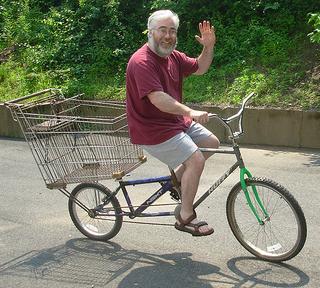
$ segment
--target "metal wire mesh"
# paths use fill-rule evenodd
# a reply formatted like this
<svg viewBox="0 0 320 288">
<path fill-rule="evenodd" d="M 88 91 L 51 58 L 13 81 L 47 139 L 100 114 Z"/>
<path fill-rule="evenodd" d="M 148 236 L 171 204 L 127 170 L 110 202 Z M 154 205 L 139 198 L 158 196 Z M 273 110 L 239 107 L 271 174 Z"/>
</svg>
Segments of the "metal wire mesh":
<svg viewBox="0 0 320 288">
<path fill-rule="evenodd" d="M 55 89 L 49 89 L 5 103 L 10 109 L 14 118 L 18 121 L 31 150 L 45 182 L 48 188 L 59 188 L 64 187 L 69 183 L 89 182 L 112 178 L 120 178 L 137 167 L 146 160 L 142 150 L 139 146 L 131 144 L 128 133 L 125 111 L 125 104 L 116 102 L 80 100 L 81 94 L 70 98 L 64 98 L 60 91 Z"/>
</svg>

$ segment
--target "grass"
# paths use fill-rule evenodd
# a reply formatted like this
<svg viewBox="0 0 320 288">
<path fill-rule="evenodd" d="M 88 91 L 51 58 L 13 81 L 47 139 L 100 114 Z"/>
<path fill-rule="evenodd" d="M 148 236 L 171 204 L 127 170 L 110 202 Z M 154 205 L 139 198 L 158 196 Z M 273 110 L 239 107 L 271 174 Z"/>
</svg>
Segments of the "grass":
<svg viewBox="0 0 320 288">
<path fill-rule="evenodd" d="M 238 105 L 247 94 L 253 91 L 257 94 L 250 105 L 256 106 L 271 107 L 320 111 L 320 61 L 318 57 L 319 49 L 305 49 L 302 59 L 281 62 L 276 65 L 257 63 L 253 60 L 241 60 L 219 66 L 214 62 L 211 68 L 205 75 L 188 77 L 184 83 L 184 101 L 188 103 L 201 103 L 215 105 Z M 125 100 L 125 79 L 124 72 L 115 71 L 113 75 L 106 73 L 101 73 L 101 69 L 95 69 L 95 67 L 81 68 L 86 69 L 82 77 L 75 77 L 74 68 L 44 71 L 37 69 L 31 68 L 12 57 L 7 62 L 0 64 L 0 102 L 23 96 L 33 92 L 52 87 L 60 88 L 66 96 L 70 96 L 81 93 L 85 94 L 87 98 L 96 99 Z"/>
<path fill-rule="evenodd" d="M 28 72 L 23 66 L 19 66 L 17 63 L 9 61 L 9 62 L 0 65 L 0 101 L 3 102 L 11 99 L 20 97 L 34 91 L 42 90 L 55 85 L 48 74 L 49 73 L 36 73 Z"/>
<path fill-rule="evenodd" d="M 244 63 L 238 70 L 237 74 L 234 73 L 235 69 L 230 74 L 229 67 L 212 68 L 208 74 L 201 76 L 192 76 L 185 81 L 185 101 L 193 103 L 204 103 L 216 105 L 234 105 L 240 103 L 244 96 L 253 91 L 258 95 L 252 100 L 252 105 L 256 106 L 277 107 L 277 108 L 311 110 L 320 110 L 320 74 L 320 70 L 307 73 L 301 63 L 283 63 L 275 67 L 266 67 L 246 65 Z"/>
</svg>

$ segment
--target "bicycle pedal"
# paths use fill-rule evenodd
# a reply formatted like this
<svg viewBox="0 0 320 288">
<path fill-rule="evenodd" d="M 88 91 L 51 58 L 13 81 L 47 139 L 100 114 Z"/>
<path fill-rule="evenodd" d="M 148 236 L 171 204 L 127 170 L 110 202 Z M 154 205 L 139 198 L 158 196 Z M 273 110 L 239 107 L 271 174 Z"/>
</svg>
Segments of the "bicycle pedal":
<svg viewBox="0 0 320 288">
<path fill-rule="evenodd" d="M 174 190 L 170 190 L 170 195 L 172 199 L 176 201 L 180 201 L 180 196 L 178 192 L 179 191 Z"/>
</svg>

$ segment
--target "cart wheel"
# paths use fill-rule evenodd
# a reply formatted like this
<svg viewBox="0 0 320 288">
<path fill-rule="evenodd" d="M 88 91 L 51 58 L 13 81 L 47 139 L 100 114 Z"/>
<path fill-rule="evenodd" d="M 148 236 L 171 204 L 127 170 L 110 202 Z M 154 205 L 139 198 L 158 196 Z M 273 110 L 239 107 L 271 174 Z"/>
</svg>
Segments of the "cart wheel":
<svg viewBox="0 0 320 288">
<path fill-rule="evenodd" d="M 121 215 L 121 209 L 117 198 L 113 196 L 103 205 L 105 199 L 111 196 L 111 191 L 104 186 L 98 183 L 82 183 L 75 187 L 71 193 L 71 197 L 69 199 L 68 207 L 70 216 L 74 224 L 80 232 L 89 238 L 94 240 L 105 241 L 110 239 L 117 235 L 121 228 L 123 219 Z"/>
</svg>

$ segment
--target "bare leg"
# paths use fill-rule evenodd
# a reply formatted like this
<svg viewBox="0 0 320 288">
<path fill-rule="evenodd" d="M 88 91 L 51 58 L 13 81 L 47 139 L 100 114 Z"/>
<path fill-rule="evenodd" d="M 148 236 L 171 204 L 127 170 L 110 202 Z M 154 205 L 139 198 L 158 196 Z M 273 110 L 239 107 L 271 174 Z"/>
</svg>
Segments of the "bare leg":
<svg viewBox="0 0 320 288">
<path fill-rule="evenodd" d="M 181 181 L 181 188 L 182 198 L 181 209 L 180 214 L 182 219 L 186 219 L 193 214 L 193 204 L 195 196 L 197 192 L 200 178 L 204 168 L 205 162 L 213 153 L 203 153 L 198 150 L 186 161 L 180 166 L 175 171 L 178 181 Z M 220 143 L 217 137 L 212 135 L 197 143 L 199 147 L 212 148 L 218 148 Z M 211 229 L 208 225 L 199 227 L 199 231 L 205 233 Z M 191 222 L 196 223 L 199 221 L 195 219 Z"/>
<path fill-rule="evenodd" d="M 199 184 L 199 180 L 202 173 L 204 167 L 205 159 L 200 151 L 195 151 L 189 159 L 185 161 L 183 165 L 185 169 L 181 179 L 182 204 L 181 209 L 181 217 L 184 219 L 193 214 L 193 203 L 197 190 Z"/>
<path fill-rule="evenodd" d="M 204 169 L 205 159 L 201 151 L 197 150 L 190 158 L 183 163 L 184 168 L 184 172 L 181 179 L 181 191 L 182 195 L 180 215 L 182 220 L 188 219 L 194 213 L 193 208 L 193 204 L 195 196 L 197 192 L 198 187 L 200 178 L 203 170 Z M 206 233 L 213 229 L 207 225 L 199 227 L 200 233 Z M 195 219 L 190 222 L 194 224 L 199 223 L 198 219 Z"/>
</svg>

